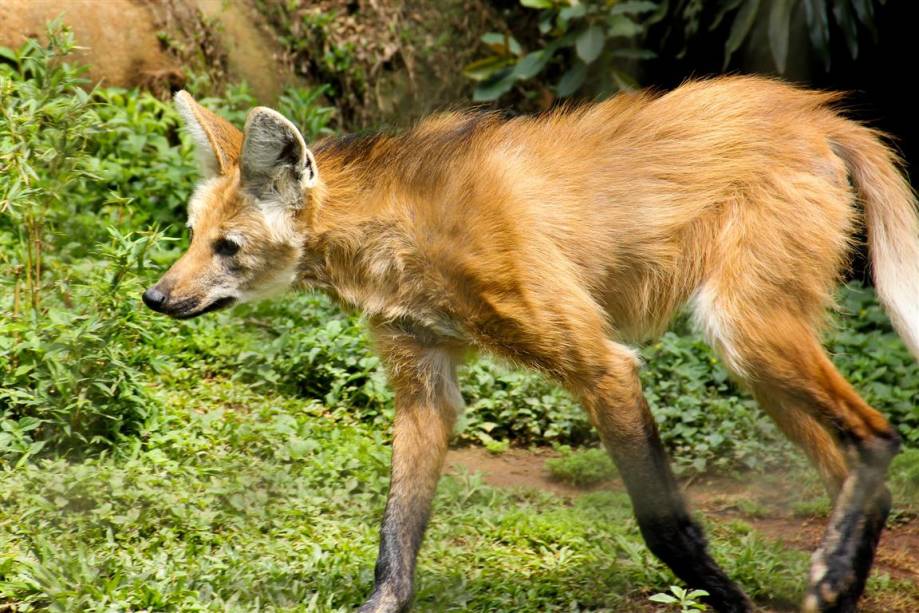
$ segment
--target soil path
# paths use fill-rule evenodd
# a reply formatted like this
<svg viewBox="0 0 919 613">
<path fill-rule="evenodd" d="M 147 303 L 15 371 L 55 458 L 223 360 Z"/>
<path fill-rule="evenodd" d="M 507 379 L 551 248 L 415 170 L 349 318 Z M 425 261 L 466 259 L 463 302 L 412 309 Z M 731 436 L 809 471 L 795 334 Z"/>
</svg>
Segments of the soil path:
<svg viewBox="0 0 919 613">
<path fill-rule="evenodd" d="M 826 519 L 794 511 L 789 501 L 800 499 L 800 484 L 792 480 L 756 478 L 747 479 L 707 478 L 683 484 L 691 505 L 711 518 L 740 519 L 752 526 L 756 531 L 791 548 L 812 552 L 818 545 Z M 544 466 L 546 459 L 557 456 L 551 449 L 512 450 L 496 455 L 478 447 L 450 450 L 447 459 L 448 471 L 480 472 L 487 484 L 497 487 L 539 489 L 564 497 L 574 497 L 589 491 L 623 489 L 622 482 L 616 479 L 588 488 L 581 488 L 552 480 Z M 915 517 L 895 519 L 883 534 L 877 556 L 875 572 L 886 573 L 893 578 L 919 583 L 919 521 Z M 903 598 L 885 591 L 882 595 L 868 594 L 860 609 L 865 613 L 919 613 L 919 601 L 905 594 Z"/>
</svg>

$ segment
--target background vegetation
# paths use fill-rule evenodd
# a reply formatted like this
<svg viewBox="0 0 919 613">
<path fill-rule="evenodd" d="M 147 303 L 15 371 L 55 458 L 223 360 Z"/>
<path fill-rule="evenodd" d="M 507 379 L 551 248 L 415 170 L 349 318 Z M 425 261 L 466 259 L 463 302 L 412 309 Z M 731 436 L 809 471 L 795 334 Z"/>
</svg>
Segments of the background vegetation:
<svg viewBox="0 0 919 613">
<path fill-rule="evenodd" d="M 842 39 L 851 58 L 858 58 L 860 39 L 877 36 L 874 0 L 720 0 L 705 2 L 698 0 L 519 0 L 519 5 L 505 9 L 504 31 L 486 33 L 480 38 L 488 53 L 465 67 L 464 74 L 476 82 L 474 100 L 493 101 L 511 92 L 516 106 L 544 107 L 557 99 L 575 96 L 605 97 L 637 86 L 636 74 L 642 67 L 636 62 L 675 52 L 680 58 L 703 36 L 723 38 L 723 69 L 737 67 L 731 60 L 743 48 L 750 47 L 757 29 L 764 30 L 771 68 L 778 74 L 786 74 L 792 39 L 797 32 L 806 33 L 808 49 L 798 50 L 813 53 L 826 71 L 831 67 L 831 37 Z M 803 9 L 804 19 L 796 29 L 794 17 Z"/>
<path fill-rule="evenodd" d="M 371 581 L 377 527 L 386 486 L 392 398 L 357 316 L 340 312 L 320 295 L 298 294 L 188 322 L 170 321 L 141 308 L 139 295 L 185 247 L 184 206 L 196 178 L 193 151 L 172 106 L 143 91 L 81 87 L 80 69 L 61 59 L 74 44 L 66 31 L 52 28 L 48 45 L 30 41 L 18 50 L 0 49 L 0 403 L 0 610 L 224 609 L 347 609 L 359 603 Z M 632 610 L 674 579 L 642 546 L 623 494 L 598 491 L 564 506 L 546 493 L 497 491 L 472 474 L 445 480 L 422 565 L 419 610 L 546 610 L 550 608 Z M 644 348 L 643 384 L 677 468 L 686 476 L 766 470 L 800 462 L 682 318 L 660 340 Z M 462 390 L 468 407 L 455 444 L 593 446 L 596 438 L 573 401 L 550 382 L 482 358 L 464 369 Z M 870 289 L 852 284 L 842 291 L 839 324 L 827 339 L 837 364 L 873 405 L 889 416 L 910 446 L 919 446 L 919 367 L 894 334 Z M 711 525 L 717 556 L 750 593 L 764 602 L 792 604 L 800 595 L 807 556 L 765 540 L 740 522 Z M 328 133 L 341 116 L 321 102 L 326 89 L 289 88 L 278 105 L 312 140 Z M 568 451 L 552 472 L 574 483 L 606 479 L 610 467 Z M 246 86 L 231 86 L 219 97 L 203 101 L 238 124 L 255 100 Z M 902 500 L 919 490 L 919 458 L 913 450 L 899 459 L 895 479 Z M 578 42 L 592 24 L 571 43 L 581 62 L 606 43 Z M 499 42 L 515 56 L 512 71 L 528 60 L 509 35 Z M 645 15 L 644 2 L 622 2 L 617 16 Z M 884 576 L 872 583 L 877 590 L 915 590 Z M 562 10 L 543 6 L 558 24 Z"/>
</svg>

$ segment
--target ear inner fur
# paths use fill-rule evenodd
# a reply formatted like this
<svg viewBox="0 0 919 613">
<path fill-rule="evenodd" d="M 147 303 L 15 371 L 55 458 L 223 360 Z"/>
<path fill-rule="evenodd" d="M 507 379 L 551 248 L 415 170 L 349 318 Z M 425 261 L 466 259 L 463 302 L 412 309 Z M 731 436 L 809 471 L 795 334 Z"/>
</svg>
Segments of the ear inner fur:
<svg viewBox="0 0 919 613">
<path fill-rule="evenodd" d="M 243 133 L 229 122 L 196 102 L 189 93 L 183 90 L 176 94 L 175 100 L 180 112 L 193 131 L 197 128 L 202 132 L 215 158 L 216 166 L 213 170 L 217 174 L 226 175 L 232 166 L 237 164 L 242 147 Z M 205 143 L 198 143 L 199 148 Z"/>
<path fill-rule="evenodd" d="M 296 187 L 296 191 L 315 186 L 317 176 L 315 161 L 298 129 L 280 113 L 264 107 L 257 107 L 250 112 L 246 122 L 244 138 L 239 162 L 242 180 L 249 190 L 257 194 L 263 191 L 268 186 L 275 190 Z"/>
</svg>

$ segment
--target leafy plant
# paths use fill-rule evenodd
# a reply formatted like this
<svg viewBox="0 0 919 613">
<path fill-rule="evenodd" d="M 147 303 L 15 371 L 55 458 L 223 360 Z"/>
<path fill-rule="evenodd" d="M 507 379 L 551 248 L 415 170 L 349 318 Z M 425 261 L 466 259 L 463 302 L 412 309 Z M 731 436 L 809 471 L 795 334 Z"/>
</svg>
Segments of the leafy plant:
<svg viewBox="0 0 919 613">
<path fill-rule="evenodd" d="M 566 98 L 580 91 L 586 83 L 589 74 L 597 78 L 590 80 L 598 95 L 608 95 L 619 89 L 631 89 L 635 82 L 624 69 L 623 60 L 643 59 L 655 56 L 651 51 L 634 47 L 634 43 L 641 38 L 647 21 L 646 16 L 658 9 L 658 3 L 645 0 L 520 0 L 521 6 L 539 11 L 538 32 L 531 50 L 525 49 L 510 32 L 491 32 L 483 35 L 482 40 L 491 54 L 466 66 L 463 74 L 477 82 L 474 92 L 474 101 L 494 101 L 519 84 L 531 89 L 542 87 L 535 78 L 545 72 L 550 73 L 540 78 L 557 79 L 551 93 L 559 98 Z"/>
<path fill-rule="evenodd" d="M 653 602 L 664 604 L 673 605 L 679 608 L 680 613 L 691 613 L 694 611 L 704 611 L 708 608 L 698 600 L 710 594 L 704 590 L 690 590 L 675 586 L 670 586 L 670 594 L 666 593 L 657 593 L 648 598 Z"/>
<path fill-rule="evenodd" d="M 75 236 L 92 240 L 100 229 L 82 224 L 86 217 L 80 206 L 88 192 L 104 200 L 96 185 L 106 174 L 92 153 L 99 145 L 94 139 L 105 129 L 92 94 L 81 89 L 80 70 L 61 61 L 74 47 L 71 33 L 52 23 L 45 47 L 30 39 L 19 50 L 0 50 L 0 88 L 4 93 L 3 121 L 0 125 L 0 158 L 6 171 L 0 174 L 1 229 L 18 239 L 6 244 L 0 259 L 5 274 L 0 275 L 0 309 L 10 315 L 0 320 L 0 458 L 33 455 L 48 443 L 94 445 L 137 430 L 156 408 L 139 378 L 139 361 L 144 358 L 134 350 L 150 332 L 125 300 L 125 292 L 138 292 L 138 283 L 128 272 L 143 268 L 148 248 L 159 239 L 156 230 L 139 235 L 109 230 L 110 244 L 95 255 L 102 260 L 84 268 L 71 255 L 84 252 L 85 246 L 73 244 Z"/>
<path fill-rule="evenodd" d="M 18 258 L 11 266 L 14 278 L 12 315 L 18 318 L 27 308 L 34 317 L 41 312 L 46 240 L 57 224 L 66 219 L 67 207 L 57 206 L 76 184 L 86 176 L 88 156 L 82 154 L 87 145 L 89 131 L 98 120 L 91 107 L 90 96 L 78 87 L 80 70 L 65 63 L 53 69 L 50 63 L 74 49 L 73 35 L 55 25 L 48 29 L 49 43 L 44 47 L 31 38 L 19 50 L 2 49 L 0 57 L 7 61 L 0 64 L 0 89 L 4 102 L 0 110 L 4 120 L 0 126 L 0 160 L 4 169 L 0 176 L 0 213 L 4 214 L 1 227 L 17 236 Z M 40 176 L 35 166 L 47 166 L 48 172 Z"/>
<path fill-rule="evenodd" d="M 325 297 L 303 293 L 190 322 L 171 322 L 138 309 L 139 290 L 176 257 L 185 243 L 183 209 L 196 178 L 193 149 L 172 106 L 141 92 L 102 88 L 86 93 L 78 87 L 79 70 L 57 61 L 53 50 L 31 42 L 17 51 L 4 50 L 0 73 L 9 121 L 0 122 L 0 161 L 9 171 L 0 174 L 0 308 L 13 316 L 0 321 L 0 404 L 7 457 L 17 457 L 42 440 L 72 448 L 85 440 L 110 442 L 144 430 L 158 411 L 156 403 L 144 404 L 150 390 L 163 385 L 163 377 L 186 384 L 218 377 L 264 391 L 269 389 L 323 404 L 325 414 L 339 421 L 388 428 L 392 415 L 392 396 L 379 360 L 372 353 L 359 317 L 341 312 Z M 788 445 L 751 399 L 735 386 L 718 359 L 682 317 L 664 336 L 643 349 L 642 385 L 679 472 L 763 468 L 786 460 Z M 583 411 L 567 393 L 542 376 L 484 358 L 468 363 L 460 377 L 467 408 L 456 437 L 460 443 L 514 445 L 593 444 L 598 440 Z M 909 447 L 919 443 L 919 366 L 894 333 L 871 291 L 853 285 L 840 293 L 844 320 L 826 339 L 835 362 L 866 398 L 890 417 Z M 313 135 L 328 132 L 329 111 L 320 105 L 316 90 L 288 91 L 280 108 Z M 240 85 L 205 103 L 239 124 L 254 101 L 248 88 Z M 38 243 L 42 262 L 29 283 L 25 273 Z M 29 237 L 23 216 L 29 210 L 42 230 Z M 137 233 L 158 224 L 167 240 L 156 241 L 160 233 Z M 52 381 L 73 392 L 62 397 Z M 31 304 L 37 287 L 37 310 Z"/>
<path fill-rule="evenodd" d="M 792 29 L 792 18 L 803 4 L 809 39 L 812 48 L 829 71 L 831 60 L 831 35 L 841 35 L 852 58 L 858 58 L 860 40 L 866 32 L 876 39 L 875 16 L 875 4 L 884 4 L 886 0 L 723 0 L 704 4 L 699 0 L 677 0 L 666 7 L 670 29 L 682 28 L 685 41 L 704 34 L 708 36 L 730 17 L 731 23 L 725 43 L 724 68 L 728 67 L 734 54 L 750 39 L 751 32 L 765 19 L 769 46 L 777 71 L 781 74 L 786 72 L 790 36 Z"/>
<path fill-rule="evenodd" d="M 340 10 L 317 6 L 308 2 L 258 0 L 256 6 L 278 33 L 280 41 L 287 52 L 296 72 L 322 84 L 320 96 L 327 95 L 334 99 L 338 112 L 336 118 L 345 121 L 355 121 L 362 112 L 362 107 L 368 103 L 369 88 L 366 68 L 357 58 L 356 42 L 352 40 L 342 40 L 336 36 L 336 23 L 342 22 Z"/>
<path fill-rule="evenodd" d="M 864 27 L 876 37 L 874 22 L 874 0 L 803 0 L 811 43 L 828 69 L 830 64 L 830 12 L 843 35 L 849 52 L 853 59 L 858 57 L 859 43 L 859 28 Z M 781 73 L 785 72 L 791 26 L 791 16 L 802 0 L 773 0 L 769 8 L 768 27 L 770 47 L 777 70 Z M 729 62 L 731 55 L 748 35 L 760 4 L 760 0 L 745 0 L 739 8 L 731 29 L 731 34 L 725 47 L 725 66 Z M 735 1 L 731 4 L 741 4 Z"/>
<path fill-rule="evenodd" d="M 300 129 L 307 141 L 311 141 L 323 136 L 333 135 L 333 131 L 328 127 L 336 112 L 335 107 L 322 106 L 321 99 L 329 93 L 329 86 L 323 85 L 315 88 L 286 88 L 278 100 L 278 110 L 290 119 Z"/>
</svg>

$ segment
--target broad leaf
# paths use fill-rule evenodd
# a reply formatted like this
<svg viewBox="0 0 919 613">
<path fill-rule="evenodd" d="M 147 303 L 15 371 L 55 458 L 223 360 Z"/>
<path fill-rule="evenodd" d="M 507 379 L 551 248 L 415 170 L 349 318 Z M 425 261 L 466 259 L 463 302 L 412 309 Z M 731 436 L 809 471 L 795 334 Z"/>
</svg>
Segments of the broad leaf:
<svg viewBox="0 0 919 613">
<path fill-rule="evenodd" d="M 607 32 L 609 38 L 620 37 L 630 38 L 642 33 L 642 28 L 627 17 L 622 15 L 614 16 L 609 19 L 609 28 Z"/>
<path fill-rule="evenodd" d="M 611 14 L 633 14 L 635 15 L 655 11 L 658 7 L 657 3 L 647 0 L 625 0 L 627 1 L 616 3 L 610 11 Z"/>
<path fill-rule="evenodd" d="M 476 81 L 483 81 L 491 77 L 501 70 L 507 67 L 512 60 L 503 57 L 495 56 L 491 56 L 473 62 L 464 67 L 463 74 L 467 77 Z"/>
<path fill-rule="evenodd" d="M 584 82 L 587 72 L 587 65 L 580 61 L 576 61 L 574 65 L 562 76 L 556 88 L 556 92 L 559 97 L 565 97 L 569 96 L 578 90 Z"/>
<path fill-rule="evenodd" d="M 859 19 L 864 25 L 870 28 L 873 28 L 874 9 L 873 4 L 873 0 L 852 0 L 852 4 Z"/>
<path fill-rule="evenodd" d="M 587 64 L 589 64 L 596 60 L 602 52 L 605 42 L 605 34 L 600 26 L 596 25 L 592 25 L 578 35 L 576 42 L 576 50 L 578 57 Z"/>
<path fill-rule="evenodd" d="M 848 0 L 834 2 L 833 12 L 836 22 L 842 30 L 852 58 L 857 60 L 859 47 L 858 42 L 858 34 L 856 17 L 853 12 Z"/>
<path fill-rule="evenodd" d="M 825 69 L 829 70 L 831 57 L 829 47 L 829 23 L 827 9 L 825 0 L 804 0 L 805 11 L 809 34 L 812 45 L 824 62 Z"/>
<path fill-rule="evenodd" d="M 671 595 L 662 593 L 652 595 L 648 599 L 654 602 L 666 604 L 670 604 L 679 603 L 678 599 Z"/>
<path fill-rule="evenodd" d="M 770 12 L 768 28 L 770 48 L 777 69 L 780 74 L 785 74 L 789 42 L 790 19 L 792 11 L 798 0 L 773 0 Z"/>
<path fill-rule="evenodd" d="M 722 4 L 709 26 L 709 31 L 714 31 L 721 23 L 726 15 L 734 11 L 745 0 L 728 0 Z"/>
<path fill-rule="evenodd" d="M 489 32 L 482 35 L 481 40 L 485 43 L 494 51 L 499 54 L 506 54 L 510 53 L 518 56 L 522 54 L 522 48 L 518 41 L 511 35 L 497 32 Z"/>
<path fill-rule="evenodd" d="M 644 60 L 645 59 L 653 59 L 657 57 L 657 54 L 652 50 L 636 48 L 623 48 L 619 49 L 616 49 L 611 52 L 611 56 L 620 58 Z"/>
<path fill-rule="evenodd" d="M 552 54 L 547 49 L 530 53 L 518 62 L 514 69 L 515 76 L 519 79 L 529 79 L 537 75 L 545 66 Z"/>
<path fill-rule="evenodd" d="M 577 19 L 586 16 L 586 6 L 583 4 L 575 4 L 562 8 L 559 12 L 559 17 L 564 21 L 569 21 L 573 19 Z"/>
<path fill-rule="evenodd" d="M 501 71 L 491 78 L 484 81 L 477 85 L 473 93 L 473 100 L 477 102 L 486 102 L 495 100 L 512 88 L 516 79 L 513 69 L 508 68 Z"/>
<path fill-rule="evenodd" d="M 859 20 L 871 32 L 872 36 L 876 41 L 877 38 L 877 32 L 874 21 L 874 7 L 873 0 L 851 0 Z"/>
<path fill-rule="evenodd" d="M 758 12 L 760 0 L 746 0 L 738 12 L 734 19 L 728 39 L 725 44 L 725 53 L 724 68 L 726 69 L 734 52 L 738 50 L 747 37 L 752 27 Z"/>
</svg>

